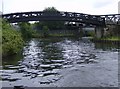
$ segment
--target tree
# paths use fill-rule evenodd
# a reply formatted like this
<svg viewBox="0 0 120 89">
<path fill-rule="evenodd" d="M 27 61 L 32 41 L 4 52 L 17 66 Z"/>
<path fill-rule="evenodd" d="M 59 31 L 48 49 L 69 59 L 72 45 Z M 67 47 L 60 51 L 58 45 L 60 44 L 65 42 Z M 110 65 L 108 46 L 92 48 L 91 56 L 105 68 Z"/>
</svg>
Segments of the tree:
<svg viewBox="0 0 120 89">
<path fill-rule="evenodd" d="M 47 8 L 46 8 L 42 11 L 45 12 L 55 13 L 60 12 L 54 7 L 49 7 Z"/>
<path fill-rule="evenodd" d="M 32 32 L 31 24 L 27 22 L 22 22 L 18 23 L 18 24 L 20 28 L 20 30 L 22 34 L 22 37 L 25 39 L 33 37 L 32 36 L 33 30 Z"/>
<path fill-rule="evenodd" d="M 64 28 L 64 22 L 62 21 L 43 21 L 39 22 L 34 24 L 36 24 L 36 28 L 40 30 L 42 28 L 44 27 L 42 26 L 46 26 L 51 30 L 60 29 Z M 45 8 L 43 11 L 43 15 L 46 15 L 50 16 L 51 15 L 55 15 L 59 14 L 59 11 L 54 7 L 48 7 L 49 8 Z"/>
<path fill-rule="evenodd" d="M 49 36 L 49 30 L 47 26 L 43 26 L 43 30 L 42 28 L 43 32 L 43 36 L 45 37 Z"/>
<path fill-rule="evenodd" d="M 23 42 L 24 44 L 22 37 L 21 38 L 21 33 L 14 29 L 12 27 L 9 23 L 4 20 L 2 20 L 3 24 L 2 22 L 2 55 L 5 56 L 15 54 L 19 52 L 23 46 Z"/>
</svg>

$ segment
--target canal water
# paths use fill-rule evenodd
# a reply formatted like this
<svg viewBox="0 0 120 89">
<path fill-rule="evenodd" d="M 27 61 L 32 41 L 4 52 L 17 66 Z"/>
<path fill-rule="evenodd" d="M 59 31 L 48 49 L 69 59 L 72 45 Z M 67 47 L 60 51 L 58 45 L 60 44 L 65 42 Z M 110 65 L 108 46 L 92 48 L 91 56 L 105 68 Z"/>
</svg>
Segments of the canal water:
<svg viewBox="0 0 120 89">
<path fill-rule="evenodd" d="M 23 49 L 22 53 L 18 54 L 19 55 L 12 56 L 5 58 L 3 58 L 2 66 L 3 70 L 0 70 L 1 72 L 0 74 L 1 78 L 0 82 L 2 83 L 2 87 L 16 87 L 14 86 L 23 87 L 76 87 L 74 86 L 81 87 L 117 87 L 118 85 L 118 45 L 113 44 L 95 43 L 92 42 L 86 38 L 81 39 L 77 38 L 69 38 L 66 37 L 62 38 L 45 38 L 39 39 L 35 38 L 28 41 L 26 43 Z"/>
</svg>

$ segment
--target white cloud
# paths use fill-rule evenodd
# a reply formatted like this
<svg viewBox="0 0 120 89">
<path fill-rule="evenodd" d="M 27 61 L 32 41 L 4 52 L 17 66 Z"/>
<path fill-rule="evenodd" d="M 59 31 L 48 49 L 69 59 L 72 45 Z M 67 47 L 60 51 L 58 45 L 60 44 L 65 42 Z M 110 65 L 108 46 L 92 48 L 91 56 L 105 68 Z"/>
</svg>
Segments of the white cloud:
<svg viewBox="0 0 120 89">
<path fill-rule="evenodd" d="M 98 8 L 105 7 L 110 4 L 114 3 L 114 0 L 96 0 L 93 5 L 94 8 Z"/>
<path fill-rule="evenodd" d="M 118 0 L 4 0 L 4 13 L 9 13 L 20 12 L 35 11 L 41 11 L 46 7 L 54 6 L 57 9 L 61 11 L 77 12 L 81 13 L 94 14 L 114 14 L 118 12 Z"/>
</svg>

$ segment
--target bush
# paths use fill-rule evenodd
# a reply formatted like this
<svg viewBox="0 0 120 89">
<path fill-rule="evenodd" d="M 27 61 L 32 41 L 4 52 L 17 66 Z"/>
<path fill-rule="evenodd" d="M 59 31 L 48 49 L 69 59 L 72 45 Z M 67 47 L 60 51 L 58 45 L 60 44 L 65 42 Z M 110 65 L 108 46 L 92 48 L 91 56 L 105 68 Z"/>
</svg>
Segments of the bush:
<svg viewBox="0 0 120 89">
<path fill-rule="evenodd" d="M 33 34 L 35 34 L 35 32 L 36 31 L 32 30 L 31 24 L 27 22 L 22 22 L 17 24 L 20 26 L 20 30 L 22 34 L 23 39 L 28 39 L 32 38 Z"/>
<path fill-rule="evenodd" d="M 3 25 L 2 34 L 2 55 L 5 56 L 18 53 L 21 49 L 23 47 L 23 43 L 24 43 L 21 36 L 21 33 L 12 28 L 7 22 L 3 21 L 2 27 Z"/>
<path fill-rule="evenodd" d="M 43 30 L 43 35 L 44 37 L 48 37 L 49 35 L 49 28 L 47 26 L 43 26 L 42 32 Z"/>
<path fill-rule="evenodd" d="M 40 21 L 36 23 L 35 24 L 35 25 L 38 31 L 39 30 L 43 28 L 43 26 L 47 26 L 50 30 L 62 29 L 65 28 L 64 23 L 64 21 Z M 58 15 L 61 13 L 54 7 L 47 7 L 49 8 L 45 8 L 43 11 L 43 15 L 45 16 L 49 16 L 52 15 L 50 16 Z"/>
</svg>

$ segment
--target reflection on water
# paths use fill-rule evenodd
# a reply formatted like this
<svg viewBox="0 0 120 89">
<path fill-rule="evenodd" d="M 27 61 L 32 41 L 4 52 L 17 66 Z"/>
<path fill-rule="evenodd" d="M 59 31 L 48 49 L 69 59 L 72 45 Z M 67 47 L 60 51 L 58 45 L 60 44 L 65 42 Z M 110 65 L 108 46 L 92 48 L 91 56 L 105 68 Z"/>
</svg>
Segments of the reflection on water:
<svg viewBox="0 0 120 89">
<path fill-rule="evenodd" d="M 24 58 L 23 57 L 22 53 L 18 53 L 17 55 L 14 55 L 3 58 L 2 61 L 3 69 L 10 69 L 7 67 L 12 67 L 18 65 L 20 60 Z"/>
<path fill-rule="evenodd" d="M 40 40 L 42 41 L 38 44 L 39 46 L 39 48 L 40 46 L 43 54 L 42 60 L 43 59 L 42 63 L 49 64 L 50 62 L 50 65 L 53 61 L 51 60 L 63 60 L 62 52 L 62 48 L 61 50 L 56 43 L 57 42 L 53 42 L 50 40 Z"/>
<path fill-rule="evenodd" d="M 119 44 L 109 43 L 95 43 L 95 48 L 97 49 L 101 49 L 105 51 L 108 50 L 116 50 L 120 49 L 120 48 Z"/>
<path fill-rule="evenodd" d="M 114 45 L 110 45 L 95 43 L 95 44 L 89 41 L 80 40 L 72 38 L 53 38 L 47 39 L 33 39 L 29 41 L 26 45 L 23 50 L 23 53 L 18 55 L 9 57 L 5 59 L 3 59 L 3 69 L 1 76 L 3 81 L 5 81 L 6 81 L 5 83 L 3 82 L 3 86 L 7 81 L 8 86 L 14 86 L 14 84 L 12 85 L 10 84 L 13 82 L 17 84 L 22 83 L 22 85 L 28 84 L 26 83 L 32 84 L 33 81 L 37 81 L 35 83 L 38 87 L 38 84 L 48 84 L 53 83 L 57 81 L 62 77 L 59 72 L 61 70 L 65 68 L 69 68 L 72 67 L 77 64 L 82 65 L 80 64 L 98 63 L 99 61 L 99 60 L 96 54 L 96 49 L 100 49 L 104 50 L 109 49 L 109 50 L 113 49 L 117 49 L 118 48 Z"/>
</svg>

